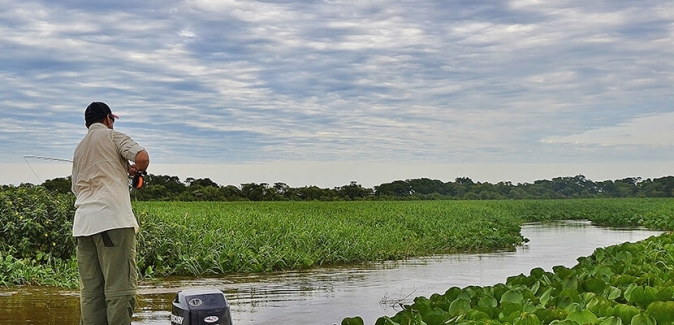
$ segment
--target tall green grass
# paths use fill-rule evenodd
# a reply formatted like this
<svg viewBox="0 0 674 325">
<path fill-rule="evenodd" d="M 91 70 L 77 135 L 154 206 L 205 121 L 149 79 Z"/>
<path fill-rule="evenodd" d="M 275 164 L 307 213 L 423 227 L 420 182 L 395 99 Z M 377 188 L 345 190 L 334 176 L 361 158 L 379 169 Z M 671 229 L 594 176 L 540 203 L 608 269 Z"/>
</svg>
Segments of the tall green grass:
<svg viewBox="0 0 674 325">
<path fill-rule="evenodd" d="M 223 202 L 212 203 L 204 202 L 137 202 L 135 207 L 142 229 L 139 239 L 139 265 L 146 273 L 161 276 L 175 274 L 216 274 L 232 272 L 255 272 L 303 268 L 314 266 L 400 259 L 416 256 L 461 251 L 470 251 L 512 248 L 523 241 L 519 231 L 522 220 L 507 211 L 474 202 L 446 201 L 427 201 L 423 202 L 269 202 L 247 203 Z"/>
</svg>

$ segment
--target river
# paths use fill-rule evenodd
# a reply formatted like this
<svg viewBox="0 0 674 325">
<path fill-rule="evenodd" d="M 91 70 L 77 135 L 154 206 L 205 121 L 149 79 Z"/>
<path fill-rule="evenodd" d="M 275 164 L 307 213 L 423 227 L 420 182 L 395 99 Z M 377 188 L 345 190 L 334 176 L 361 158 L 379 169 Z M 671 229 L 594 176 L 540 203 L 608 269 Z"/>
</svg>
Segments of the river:
<svg viewBox="0 0 674 325">
<path fill-rule="evenodd" d="M 224 292 L 230 305 L 233 325 L 253 324 L 260 325 L 283 324 L 329 325 L 339 324 L 344 317 L 362 316 L 366 324 L 373 324 L 379 316 L 396 314 L 398 303 L 411 303 L 414 297 L 441 293 L 454 286 L 461 288 L 470 285 L 486 286 L 504 282 L 510 276 L 529 273 L 532 268 L 541 267 L 550 272 L 555 265 L 574 266 L 578 257 L 591 255 L 595 249 L 628 241 L 634 242 L 662 232 L 595 227 L 584 221 L 567 221 L 547 224 L 530 224 L 522 226 L 522 235 L 531 241 L 513 251 L 472 254 L 454 254 L 391 262 L 373 263 L 358 266 L 319 268 L 262 274 L 233 275 L 214 278 L 172 278 L 143 282 L 139 289 L 138 308 L 134 317 L 134 324 L 143 325 L 157 324 L 169 325 L 170 304 L 177 291 L 183 288 L 199 287 L 216 288 Z M 0 317 L 0 324 L 45 324 L 78 325 L 78 292 L 37 287 L 20 287 L 0 290 L 0 303 L 4 307 Z"/>
</svg>

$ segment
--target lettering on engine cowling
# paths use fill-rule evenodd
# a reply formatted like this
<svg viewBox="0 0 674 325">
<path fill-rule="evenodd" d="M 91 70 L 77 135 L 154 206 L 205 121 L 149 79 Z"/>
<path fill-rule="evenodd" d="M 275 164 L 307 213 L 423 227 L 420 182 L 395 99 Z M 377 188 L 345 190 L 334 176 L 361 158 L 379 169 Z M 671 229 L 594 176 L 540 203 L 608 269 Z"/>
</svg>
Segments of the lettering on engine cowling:
<svg viewBox="0 0 674 325">
<path fill-rule="evenodd" d="M 184 319 L 185 318 L 180 316 L 174 315 L 172 313 L 171 318 L 171 322 L 174 323 L 179 324 L 183 324 Z"/>
</svg>

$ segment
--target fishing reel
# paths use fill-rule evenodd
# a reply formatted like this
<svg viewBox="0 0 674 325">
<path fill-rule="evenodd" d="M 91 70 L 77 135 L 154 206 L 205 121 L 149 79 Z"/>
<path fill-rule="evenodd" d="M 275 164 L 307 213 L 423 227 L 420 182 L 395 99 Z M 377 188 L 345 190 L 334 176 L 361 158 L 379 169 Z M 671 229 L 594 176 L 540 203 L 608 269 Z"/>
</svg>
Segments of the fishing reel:
<svg viewBox="0 0 674 325">
<path fill-rule="evenodd" d="M 134 189 L 139 189 L 143 187 L 145 183 L 144 178 L 147 174 L 147 172 L 142 170 L 137 170 L 132 180 L 132 184 L 131 184 Z"/>
</svg>

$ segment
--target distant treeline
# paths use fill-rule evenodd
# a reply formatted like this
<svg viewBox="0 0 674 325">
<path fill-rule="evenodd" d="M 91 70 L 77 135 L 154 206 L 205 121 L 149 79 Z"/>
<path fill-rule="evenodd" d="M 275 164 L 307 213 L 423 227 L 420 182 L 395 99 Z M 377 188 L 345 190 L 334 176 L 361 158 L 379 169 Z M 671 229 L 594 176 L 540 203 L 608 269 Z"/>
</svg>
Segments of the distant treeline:
<svg viewBox="0 0 674 325">
<path fill-rule="evenodd" d="M 262 183 L 246 183 L 239 186 L 229 185 L 220 185 L 208 178 L 188 178 L 183 182 L 176 176 L 149 174 L 144 189 L 132 190 L 132 199 L 142 201 L 273 201 L 292 200 L 297 201 L 378 200 L 419 200 L 452 199 L 484 200 L 493 199 L 557 199 L 580 198 L 674 197 L 674 176 L 643 180 L 639 177 L 595 182 L 582 175 L 571 177 L 560 177 L 549 180 L 538 180 L 531 183 L 522 183 L 500 182 L 496 184 L 485 182 L 475 182 L 467 177 L 460 177 L 448 182 L 426 178 L 399 180 L 367 188 L 354 181 L 347 185 L 331 188 L 320 188 L 316 186 L 292 187 L 280 182 L 272 184 Z M 57 178 L 45 181 L 42 185 L 53 192 L 70 193 L 70 178 Z M 32 184 L 22 184 L 27 187 Z"/>
</svg>

